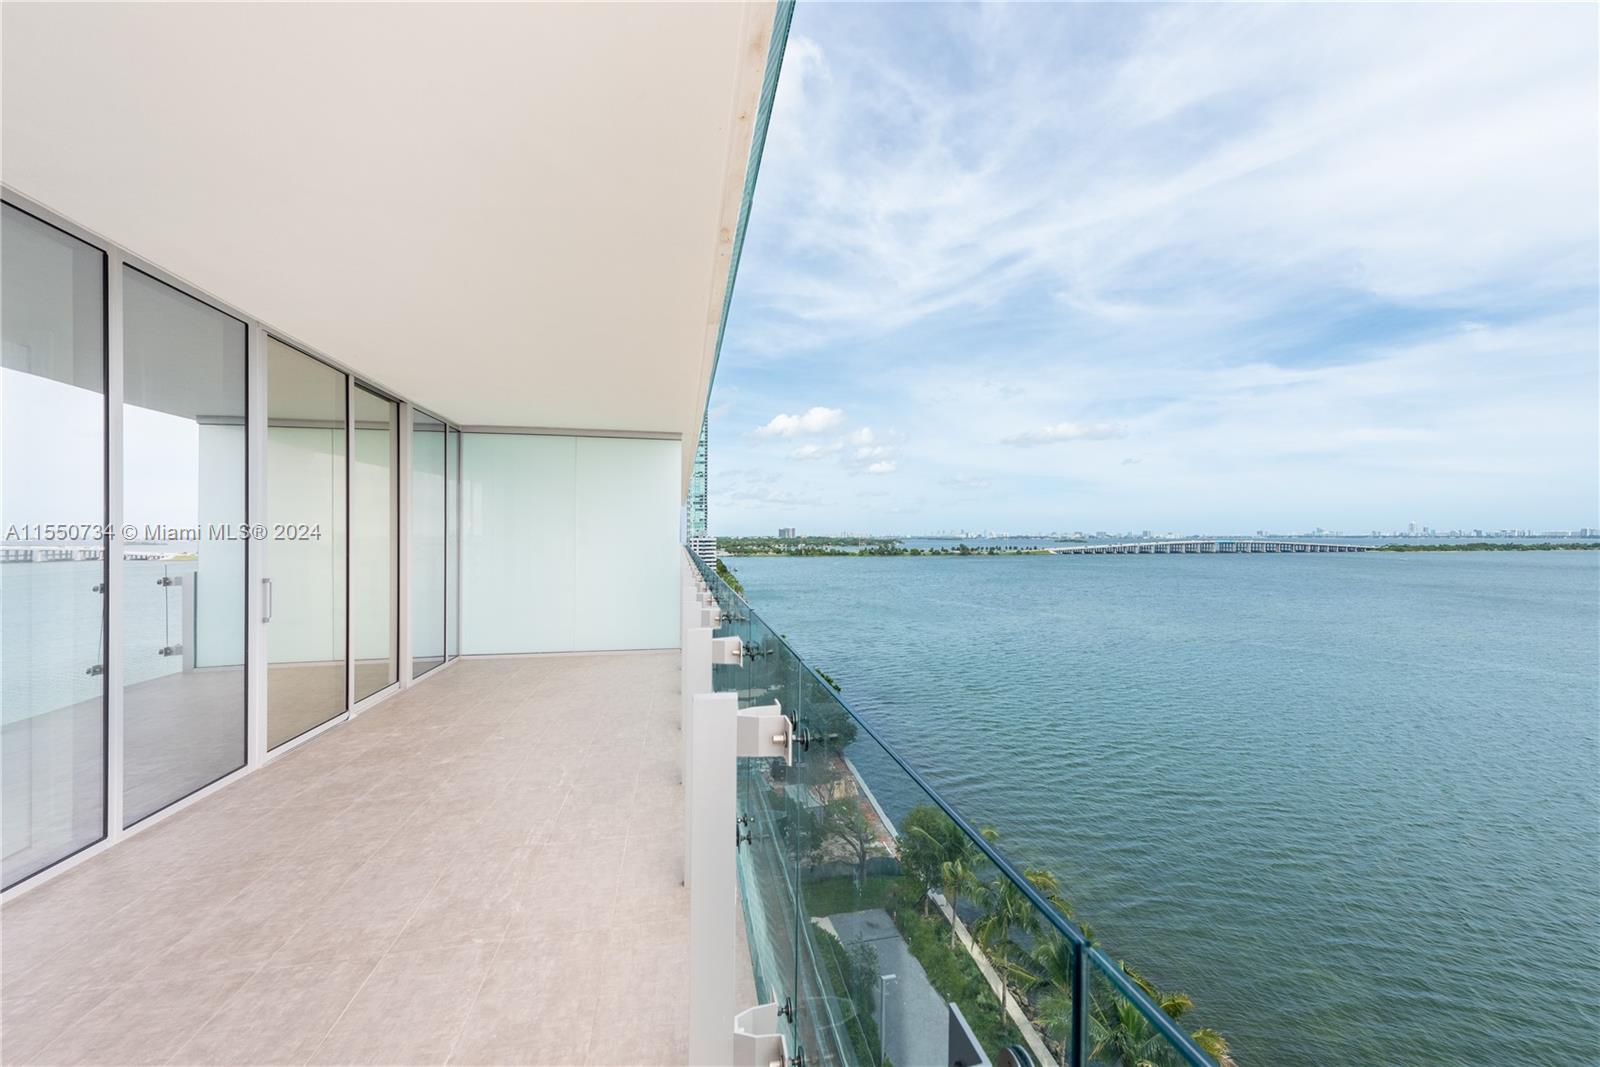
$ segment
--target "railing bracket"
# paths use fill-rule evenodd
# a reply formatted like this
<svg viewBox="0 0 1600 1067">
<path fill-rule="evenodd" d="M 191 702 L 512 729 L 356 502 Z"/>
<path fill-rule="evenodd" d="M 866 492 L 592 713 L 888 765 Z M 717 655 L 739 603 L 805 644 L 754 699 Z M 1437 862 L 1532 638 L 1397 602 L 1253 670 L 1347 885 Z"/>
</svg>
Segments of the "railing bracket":
<svg viewBox="0 0 1600 1067">
<path fill-rule="evenodd" d="M 793 765 L 794 723 L 783 713 L 780 703 L 775 703 L 740 709 L 738 713 L 738 730 L 737 753 L 740 758 L 783 758 L 786 765 Z"/>
</svg>

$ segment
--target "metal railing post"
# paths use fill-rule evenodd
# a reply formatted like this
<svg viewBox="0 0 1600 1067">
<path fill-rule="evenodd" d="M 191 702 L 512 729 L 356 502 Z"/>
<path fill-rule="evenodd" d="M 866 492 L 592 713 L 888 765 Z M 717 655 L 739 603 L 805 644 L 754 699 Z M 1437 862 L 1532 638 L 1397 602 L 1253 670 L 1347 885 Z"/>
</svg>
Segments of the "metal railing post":
<svg viewBox="0 0 1600 1067">
<path fill-rule="evenodd" d="M 1087 1067 L 1089 1039 L 1089 999 L 1088 962 L 1085 946 L 1080 943 L 1073 943 L 1071 961 L 1072 1003 L 1072 1020 L 1070 1042 L 1068 1053 L 1068 1067 Z"/>
</svg>

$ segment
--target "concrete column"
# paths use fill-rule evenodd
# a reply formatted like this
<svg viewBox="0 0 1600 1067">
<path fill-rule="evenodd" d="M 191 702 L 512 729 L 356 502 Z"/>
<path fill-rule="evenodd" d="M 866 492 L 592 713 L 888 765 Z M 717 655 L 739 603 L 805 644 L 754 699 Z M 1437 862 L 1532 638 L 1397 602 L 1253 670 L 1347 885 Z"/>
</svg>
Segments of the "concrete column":
<svg viewBox="0 0 1600 1067">
<path fill-rule="evenodd" d="M 718 1067 L 732 1062 L 736 998 L 733 962 L 735 935 L 733 917 L 736 913 L 736 845 L 734 839 L 736 808 L 738 698 L 736 693 L 701 693 L 693 701 L 693 749 L 690 769 L 693 791 L 686 809 L 695 844 L 690 857 L 689 1063 L 698 1067 Z"/>
<path fill-rule="evenodd" d="M 685 794 L 685 811 L 691 810 L 696 784 L 694 765 L 695 726 L 694 703 L 698 696 L 712 692 L 712 632 L 709 628 L 698 627 L 686 630 L 682 648 L 680 677 L 682 753 L 681 768 Z M 685 884 L 691 884 L 694 824 L 691 819 L 685 825 Z"/>
</svg>

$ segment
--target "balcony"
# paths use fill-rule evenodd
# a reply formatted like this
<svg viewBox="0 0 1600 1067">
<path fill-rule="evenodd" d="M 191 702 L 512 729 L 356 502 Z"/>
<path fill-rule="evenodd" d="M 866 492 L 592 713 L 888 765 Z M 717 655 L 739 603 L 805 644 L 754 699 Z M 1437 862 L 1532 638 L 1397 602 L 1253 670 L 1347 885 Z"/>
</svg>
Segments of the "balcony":
<svg viewBox="0 0 1600 1067">
<path fill-rule="evenodd" d="M 5 1063 L 277 1063 L 600 1064 L 684 1062 L 688 1019 L 680 988 L 688 957 L 688 898 L 681 882 L 683 795 L 677 772 L 677 657 L 668 652 L 463 661 L 33 891 L 3 909 Z"/>
</svg>

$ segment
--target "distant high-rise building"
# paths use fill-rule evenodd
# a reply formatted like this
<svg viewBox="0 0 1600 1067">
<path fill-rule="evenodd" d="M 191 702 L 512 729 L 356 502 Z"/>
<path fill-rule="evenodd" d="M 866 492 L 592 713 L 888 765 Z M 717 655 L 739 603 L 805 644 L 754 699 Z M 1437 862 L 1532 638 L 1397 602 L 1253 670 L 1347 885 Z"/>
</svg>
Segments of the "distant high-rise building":
<svg viewBox="0 0 1600 1067">
<path fill-rule="evenodd" d="M 708 531 L 707 476 L 708 418 L 703 418 L 696 455 L 694 461 L 687 503 L 687 533 L 690 538 L 706 535 Z"/>
<path fill-rule="evenodd" d="M 708 419 L 703 417 L 700 435 L 691 475 L 691 479 L 686 508 L 686 545 L 693 554 L 710 564 L 715 564 L 718 558 L 718 545 L 715 537 L 709 533 L 708 512 L 708 479 L 707 475 Z"/>
<path fill-rule="evenodd" d="M 783 539 L 793 539 L 797 537 L 796 527 L 780 527 L 778 530 L 778 538 Z"/>
</svg>

